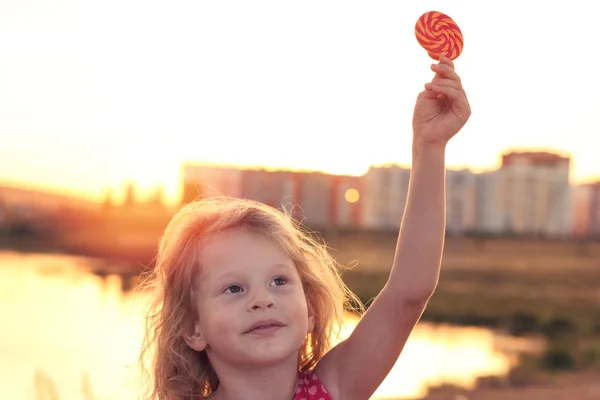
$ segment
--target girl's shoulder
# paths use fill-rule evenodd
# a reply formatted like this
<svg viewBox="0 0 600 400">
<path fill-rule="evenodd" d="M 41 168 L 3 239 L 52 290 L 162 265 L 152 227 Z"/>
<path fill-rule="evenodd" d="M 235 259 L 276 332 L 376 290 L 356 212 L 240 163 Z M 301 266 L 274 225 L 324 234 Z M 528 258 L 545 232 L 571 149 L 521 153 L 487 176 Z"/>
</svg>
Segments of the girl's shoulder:
<svg viewBox="0 0 600 400">
<path fill-rule="evenodd" d="M 294 400 L 332 400 L 330 395 L 313 370 L 307 370 L 298 372 L 298 383 L 296 393 Z"/>
</svg>

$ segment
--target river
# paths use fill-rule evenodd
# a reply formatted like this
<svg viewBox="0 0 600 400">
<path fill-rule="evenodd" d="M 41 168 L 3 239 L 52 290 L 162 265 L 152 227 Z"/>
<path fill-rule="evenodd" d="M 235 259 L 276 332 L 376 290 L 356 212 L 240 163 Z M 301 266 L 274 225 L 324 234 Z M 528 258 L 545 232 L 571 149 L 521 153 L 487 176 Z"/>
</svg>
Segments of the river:
<svg viewBox="0 0 600 400">
<path fill-rule="evenodd" d="M 61 255 L 0 252 L 0 398 L 17 400 L 127 400 L 139 398 L 136 383 L 136 362 L 142 335 L 141 318 L 144 300 L 139 294 L 123 290 L 124 285 L 120 277 L 115 275 L 102 277 L 89 272 L 96 260 Z M 504 376 L 515 362 L 514 353 L 505 350 L 522 345 L 516 338 L 502 337 L 487 329 L 420 323 L 413 332 L 398 362 L 373 397 L 383 399 L 415 398 L 425 394 L 428 386 L 449 383 L 471 388 L 478 377 L 494 375 Z M 356 322 L 349 314 L 347 321 L 346 335 L 350 333 Z"/>
</svg>

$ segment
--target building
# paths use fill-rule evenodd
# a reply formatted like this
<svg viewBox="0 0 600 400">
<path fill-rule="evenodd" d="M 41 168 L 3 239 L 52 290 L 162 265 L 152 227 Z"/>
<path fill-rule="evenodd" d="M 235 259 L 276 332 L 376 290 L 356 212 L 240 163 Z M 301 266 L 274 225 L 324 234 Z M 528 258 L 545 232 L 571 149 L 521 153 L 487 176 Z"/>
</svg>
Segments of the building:
<svg viewBox="0 0 600 400">
<path fill-rule="evenodd" d="M 34 218 L 50 215 L 54 215 L 59 214 L 65 210 L 76 210 L 84 212 L 93 212 L 101 209 L 101 203 L 81 198 L 73 197 L 69 195 L 41 190 L 1 185 L 0 188 L 0 207 L 6 212 L 12 210 L 19 213 L 26 214 Z"/>
<path fill-rule="evenodd" d="M 309 172 L 300 174 L 300 192 L 297 197 L 298 201 L 296 204 L 300 207 L 300 211 L 303 217 L 302 223 L 313 228 L 319 228 L 331 226 L 333 221 L 331 213 L 333 198 L 332 191 L 333 175 L 317 172 Z"/>
<path fill-rule="evenodd" d="M 77 228 L 98 217 L 102 208 L 102 203 L 82 198 L 73 197 L 69 195 L 41 190 L 18 187 L 0 185 L 0 231 L 15 229 L 19 230 L 23 229 L 30 233 L 54 233 L 67 228 Z"/>
<path fill-rule="evenodd" d="M 589 219 L 590 223 L 589 232 L 590 236 L 596 237 L 600 237 L 600 182 L 596 182 L 596 183 L 592 185 L 592 194 L 590 204 L 590 210 Z"/>
<path fill-rule="evenodd" d="M 576 214 L 571 206 L 571 188 L 569 183 L 570 159 L 554 154 L 539 152 L 513 152 L 502 155 L 502 166 L 498 170 L 477 174 L 467 170 L 446 170 L 446 228 L 451 235 L 472 232 L 552 236 L 566 236 L 573 233 L 600 232 L 600 195 L 592 189 L 578 201 L 590 206 L 580 205 Z M 368 229 L 397 230 L 402 220 L 408 194 L 410 169 L 395 165 L 373 166 L 362 176 L 333 175 L 320 172 L 271 171 L 206 165 L 188 165 L 183 170 L 184 202 L 203 196 L 223 195 L 249 198 L 271 206 L 290 211 L 294 217 L 311 228 L 344 227 L 360 227 Z"/>
<path fill-rule="evenodd" d="M 502 155 L 502 168 L 506 168 L 512 166 L 521 166 L 544 167 L 556 168 L 557 167 L 564 167 L 568 168 L 570 164 L 570 158 L 553 153 L 543 152 L 520 152 L 512 151 L 514 152 L 509 152 Z"/>
<path fill-rule="evenodd" d="M 265 170 L 241 170 L 241 176 L 240 187 L 238 195 L 242 197 L 252 199 L 271 206 L 274 207 L 280 207 L 283 195 L 281 190 L 280 177 Z"/>
<path fill-rule="evenodd" d="M 227 196 L 252 199 L 279 209 L 285 209 L 304 224 L 313 227 L 323 227 L 330 226 L 332 222 L 332 209 L 338 210 L 339 206 L 332 207 L 335 197 L 332 187 L 334 175 L 317 172 L 270 171 L 262 169 L 243 169 L 225 166 L 217 166 L 206 164 L 185 164 L 183 171 L 184 202 L 200 197 Z"/>
<path fill-rule="evenodd" d="M 475 207 L 475 223 L 474 230 L 478 232 L 490 234 L 500 234 L 508 232 L 510 229 L 509 219 L 506 211 L 502 206 L 502 187 L 499 171 L 490 171 L 475 175 L 476 182 Z"/>
<path fill-rule="evenodd" d="M 362 195 L 363 203 L 361 207 L 361 220 L 364 227 L 372 229 L 397 229 L 401 223 L 408 193 L 408 186 L 410 175 L 410 169 L 404 168 L 397 165 L 386 165 L 388 166 L 371 167 L 362 178 Z"/>
<path fill-rule="evenodd" d="M 332 226 L 349 228 L 362 226 L 362 207 L 364 203 L 362 196 L 363 192 L 362 183 L 362 177 L 356 176 L 337 175 L 332 177 L 332 184 L 331 189 L 332 191 L 330 207 L 331 221 Z"/>
<path fill-rule="evenodd" d="M 600 181 L 594 183 L 576 186 L 573 190 L 573 208 L 572 213 L 573 225 L 572 232 L 573 236 L 580 238 L 591 237 L 600 237 Z"/>
<path fill-rule="evenodd" d="M 570 184 L 569 180 L 570 168 L 570 159 L 554 154 L 542 152 L 526 152 L 520 153 L 514 152 L 503 155 L 501 168 L 499 169 L 503 213 L 507 220 L 508 230 L 517 234 L 557 236 L 565 236 L 570 234 L 571 230 Z"/>
<path fill-rule="evenodd" d="M 476 211 L 477 197 L 477 182 L 476 175 L 469 170 L 446 170 L 446 221 L 447 231 L 452 234 L 458 234 L 475 230 L 477 215 Z"/>
<path fill-rule="evenodd" d="M 302 175 L 298 173 L 289 171 L 248 170 L 242 171 L 242 183 L 241 196 L 250 199 L 263 203 L 287 212 L 294 217 L 298 219 L 303 219 L 297 206 L 300 204 L 302 195 Z"/>
<path fill-rule="evenodd" d="M 233 167 L 223 166 L 217 166 L 205 164 L 185 164 L 183 167 L 183 176 L 184 200 L 192 200 L 198 197 L 212 197 L 221 195 L 226 196 L 239 197 L 241 194 L 242 170 Z"/>
</svg>

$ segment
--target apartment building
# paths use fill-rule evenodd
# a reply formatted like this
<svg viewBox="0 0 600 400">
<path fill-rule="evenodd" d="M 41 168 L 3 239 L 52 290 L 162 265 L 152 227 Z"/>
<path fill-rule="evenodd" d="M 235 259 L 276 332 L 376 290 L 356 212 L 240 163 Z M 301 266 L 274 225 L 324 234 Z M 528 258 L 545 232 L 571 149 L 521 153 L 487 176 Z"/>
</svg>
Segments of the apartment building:
<svg viewBox="0 0 600 400">
<path fill-rule="evenodd" d="M 204 164 L 184 165 L 183 174 L 184 200 L 190 201 L 199 196 L 206 197 L 221 195 L 251 199 L 287 211 L 294 217 L 306 225 L 316 228 L 333 226 L 348 227 L 361 227 L 361 207 L 364 201 L 361 197 L 361 177 L 332 175 L 320 172 L 270 171 L 262 169 L 244 169 Z"/>
<path fill-rule="evenodd" d="M 573 188 L 572 234 L 576 237 L 586 237 L 591 236 L 596 237 L 600 237 L 600 181 L 594 183 L 579 185 Z"/>
<path fill-rule="evenodd" d="M 361 220 L 364 227 L 372 229 L 393 229 L 398 227 L 401 221 L 405 207 L 410 175 L 410 169 L 404 168 L 397 165 L 384 165 L 386 166 L 372 167 L 362 176 L 361 186 L 363 189 L 361 212 Z"/>
<path fill-rule="evenodd" d="M 510 222 L 506 211 L 502 206 L 502 192 L 503 188 L 501 182 L 500 172 L 496 170 L 475 174 L 476 182 L 475 219 L 474 230 L 480 232 L 490 234 L 501 234 L 510 231 Z"/>
<path fill-rule="evenodd" d="M 528 234 L 558 236 L 565 236 L 570 234 L 571 228 L 571 189 L 569 180 L 570 164 L 569 158 L 545 152 L 513 152 L 504 155 L 502 159 L 502 165 L 499 171 L 500 191 L 502 202 L 502 209 L 510 232 L 521 234 Z"/>
<path fill-rule="evenodd" d="M 501 167 L 497 170 L 476 174 L 468 170 L 447 170 L 446 177 L 447 228 L 450 233 L 457 234 L 474 231 L 496 234 L 513 233 L 530 235 L 563 236 L 570 235 L 574 229 L 578 232 L 600 232 L 600 189 L 596 186 L 581 195 L 579 202 L 588 202 L 590 206 L 581 206 L 578 215 L 571 208 L 571 187 L 569 183 L 570 159 L 555 154 L 540 152 L 512 152 L 503 155 Z M 313 228 L 329 227 L 361 227 L 369 229 L 397 229 L 402 219 L 408 192 L 410 169 L 395 165 L 372 166 L 363 176 L 334 175 L 318 172 L 269 171 L 197 164 L 187 165 L 183 168 L 184 200 L 194 193 L 203 196 L 225 195 L 250 198 L 272 206 L 295 211 L 294 216 Z"/>
<path fill-rule="evenodd" d="M 456 234 L 475 230 L 477 217 L 476 210 L 477 212 L 477 182 L 476 175 L 469 170 L 447 170 L 446 175 L 446 223 L 448 232 Z"/>
<path fill-rule="evenodd" d="M 204 164 L 184 164 L 183 169 L 183 175 L 184 197 L 189 200 L 200 196 L 205 197 L 224 196 L 241 197 L 243 171 L 235 167 L 210 165 Z"/>
</svg>

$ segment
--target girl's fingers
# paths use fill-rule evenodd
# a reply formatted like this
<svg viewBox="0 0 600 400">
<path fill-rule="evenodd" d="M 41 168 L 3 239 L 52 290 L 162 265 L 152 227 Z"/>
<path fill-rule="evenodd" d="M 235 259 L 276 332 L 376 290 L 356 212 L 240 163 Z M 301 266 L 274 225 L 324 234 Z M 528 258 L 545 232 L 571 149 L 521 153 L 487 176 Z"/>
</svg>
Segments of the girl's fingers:
<svg viewBox="0 0 600 400">
<path fill-rule="evenodd" d="M 452 60 L 445 56 L 440 56 L 439 60 L 440 64 L 448 65 L 449 66 L 453 69 L 454 69 L 454 64 Z"/>
<path fill-rule="evenodd" d="M 463 92 L 463 88 L 460 82 L 452 79 L 438 78 L 434 78 L 431 82 L 426 84 L 425 87 L 428 90 L 435 90 L 437 86 L 438 87 L 448 87 L 452 88 L 461 92 Z"/>
<path fill-rule="evenodd" d="M 434 84 L 430 87 L 432 91 L 438 94 L 437 98 L 446 97 L 452 100 L 458 100 L 465 97 L 461 90 L 451 86 L 443 85 L 438 85 Z"/>
<path fill-rule="evenodd" d="M 458 81 L 460 81 L 460 77 L 459 76 L 455 71 L 453 67 L 447 64 L 439 63 L 441 64 L 432 64 L 431 66 L 432 72 L 433 70 L 436 74 L 436 78 L 437 78 L 441 77 Z"/>
</svg>

